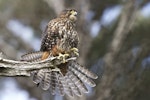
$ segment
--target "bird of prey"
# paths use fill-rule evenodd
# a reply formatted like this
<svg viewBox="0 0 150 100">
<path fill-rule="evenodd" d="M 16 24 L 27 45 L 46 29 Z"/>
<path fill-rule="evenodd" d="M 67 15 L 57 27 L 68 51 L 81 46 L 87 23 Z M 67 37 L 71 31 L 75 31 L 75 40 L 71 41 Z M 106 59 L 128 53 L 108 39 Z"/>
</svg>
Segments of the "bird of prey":
<svg viewBox="0 0 150 100">
<path fill-rule="evenodd" d="M 68 9 L 70 10 L 66 10 L 62 11 L 60 15 L 56 18 L 51 20 L 46 27 L 45 31 L 43 32 L 41 46 L 40 51 L 35 52 L 26 54 L 22 56 L 22 60 L 28 61 L 31 62 L 40 61 L 46 59 L 50 57 L 56 57 L 56 56 L 64 62 L 57 66 L 54 66 L 60 71 L 52 71 L 48 69 L 42 69 L 35 71 L 34 72 L 33 76 L 33 80 L 36 84 L 40 85 L 43 90 L 47 90 L 50 89 L 51 93 L 54 94 L 58 93 L 62 95 L 66 94 L 70 96 L 75 96 L 73 95 L 81 96 L 83 92 L 84 93 L 88 92 L 88 88 L 84 85 L 86 84 L 94 88 L 95 84 L 92 80 L 97 78 L 97 76 L 86 68 L 77 63 L 77 61 L 68 61 L 68 62 L 64 59 L 69 58 L 74 56 L 78 57 L 79 56 L 78 49 L 79 39 L 78 34 L 76 30 L 77 12 L 77 11 L 73 9 Z"/>
</svg>

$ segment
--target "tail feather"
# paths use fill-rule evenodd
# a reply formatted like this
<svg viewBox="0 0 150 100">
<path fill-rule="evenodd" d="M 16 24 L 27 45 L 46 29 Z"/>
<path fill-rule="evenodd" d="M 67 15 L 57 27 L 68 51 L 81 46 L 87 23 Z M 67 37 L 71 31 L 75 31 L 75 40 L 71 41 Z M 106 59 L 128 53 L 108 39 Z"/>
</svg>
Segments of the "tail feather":
<svg viewBox="0 0 150 100">
<path fill-rule="evenodd" d="M 68 96 L 73 97 L 73 93 L 70 87 L 69 87 L 67 82 L 66 81 L 66 77 L 61 77 L 60 80 L 63 85 L 64 91 Z"/>
<path fill-rule="evenodd" d="M 77 96 L 81 96 L 82 95 L 79 89 L 78 88 L 69 77 L 68 73 L 67 72 L 66 78 L 67 84 L 68 82 L 69 88 L 70 86 L 72 90 Z"/>
<path fill-rule="evenodd" d="M 44 90 L 48 90 L 50 86 L 50 84 L 51 78 L 50 80 L 51 76 L 51 72 L 48 72 L 44 74 L 44 77 L 41 82 L 41 88 Z"/>
<path fill-rule="evenodd" d="M 87 69 L 88 68 L 83 67 L 75 62 L 74 62 L 72 66 L 73 66 L 87 76 L 93 79 L 97 79 L 98 77 L 98 76 Z"/>
<path fill-rule="evenodd" d="M 92 87 L 95 87 L 96 85 L 94 82 L 85 75 L 80 72 L 72 67 L 69 67 L 70 70 L 81 80 L 85 83 Z"/>
<path fill-rule="evenodd" d="M 56 76 L 56 72 L 52 72 L 51 77 L 50 85 L 51 89 L 50 87 L 51 91 L 51 94 L 54 95 L 56 94 L 56 80 L 57 82 Z"/>
<path fill-rule="evenodd" d="M 34 72 L 33 78 L 33 82 L 36 82 L 34 83 L 39 84 L 42 80 L 44 77 L 44 70 L 42 69 L 40 70 L 35 73 Z"/>
<path fill-rule="evenodd" d="M 62 77 L 59 73 L 57 76 L 57 83 L 58 81 L 57 85 L 58 91 L 61 96 L 64 96 L 64 91 L 63 84 L 62 84 L 60 79 L 58 78 Z"/>
<path fill-rule="evenodd" d="M 55 66 L 60 69 L 61 72 L 59 73 L 56 71 L 49 71 L 49 69 L 42 69 L 34 71 L 33 72 L 33 82 L 37 83 L 35 84 L 40 84 L 40 85 L 43 90 L 47 90 L 50 89 L 51 93 L 51 94 L 55 95 L 57 91 L 59 94 L 63 96 L 65 94 L 72 97 L 73 97 L 75 93 L 75 95 L 80 96 L 82 95 L 82 92 L 87 94 L 88 90 L 84 83 L 85 83 L 92 87 L 96 86 L 96 85 L 92 79 L 96 79 L 98 78 L 96 74 L 93 73 L 87 69 L 78 64 L 77 62 L 73 61 L 68 61 L 70 62 L 62 67 Z M 39 51 L 35 52 L 34 52 L 26 54 L 21 57 L 21 60 L 30 62 L 34 62 L 39 61 L 46 57 L 47 57 L 46 53 Z M 63 70 L 64 68 L 65 70 L 65 71 Z M 65 68 L 63 67 L 66 66 Z M 63 72 L 63 76 L 62 74 Z"/>
<path fill-rule="evenodd" d="M 68 72 L 69 76 L 69 77 L 75 84 L 80 90 L 81 91 L 85 93 L 89 92 L 88 91 L 88 90 L 85 85 L 84 85 L 80 79 L 78 79 L 78 77 L 74 75 L 71 71 Z"/>
</svg>

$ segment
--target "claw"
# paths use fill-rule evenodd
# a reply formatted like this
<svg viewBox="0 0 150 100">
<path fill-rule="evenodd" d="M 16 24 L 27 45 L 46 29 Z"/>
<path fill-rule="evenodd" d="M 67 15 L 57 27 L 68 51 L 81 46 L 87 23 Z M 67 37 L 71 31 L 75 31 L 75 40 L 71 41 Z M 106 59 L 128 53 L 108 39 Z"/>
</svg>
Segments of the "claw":
<svg viewBox="0 0 150 100">
<path fill-rule="evenodd" d="M 65 59 L 70 56 L 68 55 L 70 54 L 63 54 L 59 53 L 58 59 L 62 60 L 63 64 L 64 63 L 67 61 Z"/>
<path fill-rule="evenodd" d="M 76 48 L 71 48 L 71 51 L 78 52 L 80 51 Z"/>
<path fill-rule="evenodd" d="M 79 50 L 76 48 L 71 48 L 71 51 L 77 56 L 79 56 Z"/>
</svg>

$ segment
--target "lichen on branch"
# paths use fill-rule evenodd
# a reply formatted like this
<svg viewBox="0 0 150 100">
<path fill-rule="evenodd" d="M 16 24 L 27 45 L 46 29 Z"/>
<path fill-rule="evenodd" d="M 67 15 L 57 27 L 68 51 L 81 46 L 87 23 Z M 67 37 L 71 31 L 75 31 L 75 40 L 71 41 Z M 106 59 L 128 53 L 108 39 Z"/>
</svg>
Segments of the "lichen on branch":
<svg viewBox="0 0 150 100">
<path fill-rule="evenodd" d="M 58 57 L 50 57 L 47 59 L 41 61 L 33 62 L 28 62 L 24 61 L 14 60 L 7 59 L 2 56 L 0 56 L 0 76 L 30 76 L 30 75 L 32 71 L 41 69 L 48 68 L 52 70 L 53 71 L 55 71 L 56 66 L 62 63 L 63 61 L 59 59 L 56 58 Z M 76 60 L 76 57 L 74 57 L 66 59 L 66 61 L 75 60 Z"/>
</svg>

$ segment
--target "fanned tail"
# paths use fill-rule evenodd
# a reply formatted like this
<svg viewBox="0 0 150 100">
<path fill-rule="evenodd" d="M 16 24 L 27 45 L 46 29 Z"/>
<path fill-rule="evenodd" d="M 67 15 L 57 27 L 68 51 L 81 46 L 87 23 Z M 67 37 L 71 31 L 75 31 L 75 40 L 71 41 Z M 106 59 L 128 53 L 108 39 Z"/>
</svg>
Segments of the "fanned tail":
<svg viewBox="0 0 150 100">
<path fill-rule="evenodd" d="M 58 71 L 52 71 L 48 69 L 42 69 L 35 71 L 33 71 L 33 82 L 39 85 L 40 85 L 43 90 L 47 90 L 50 89 L 51 93 L 51 94 L 55 95 L 58 90 L 58 93 L 63 96 L 65 94 L 72 97 L 75 95 L 80 96 L 81 96 L 83 91 L 83 93 L 87 93 L 88 91 L 87 87 L 84 85 L 86 84 L 92 87 L 96 86 L 96 85 L 92 79 L 97 79 L 98 77 L 98 76 L 87 69 L 88 68 L 83 67 L 80 65 L 75 61 L 70 61 L 67 63 L 56 66 L 59 70 L 60 68 L 60 72 Z M 42 60 L 44 52 L 38 51 L 36 52 L 34 52 L 26 54 L 21 57 L 21 60 L 30 62 L 34 62 Z M 46 56 L 44 56 L 44 57 L 48 57 Z"/>
</svg>

